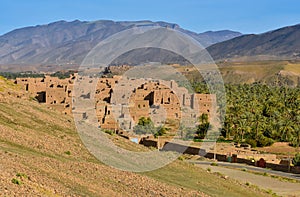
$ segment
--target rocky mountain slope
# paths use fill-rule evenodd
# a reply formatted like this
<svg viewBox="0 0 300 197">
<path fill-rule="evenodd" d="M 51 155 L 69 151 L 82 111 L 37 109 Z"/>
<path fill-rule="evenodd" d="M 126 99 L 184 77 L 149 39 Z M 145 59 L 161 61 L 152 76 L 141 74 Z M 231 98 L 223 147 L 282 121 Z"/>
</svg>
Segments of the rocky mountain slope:
<svg viewBox="0 0 300 197">
<path fill-rule="evenodd" d="M 267 32 L 262 34 L 255 34 L 245 35 L 238 37 L 219 43 L 213 45 L 208 47 L 207 50 L 215 60 L 237 59 L 241 61 L 256 60 L 275 60 L 282 59 L 280 60 L 291 59 L 300 59 L 300 24 L 292 26 L 284 27 L 276 30 Z"/>
<path fill-rule="evenodd" d="M 226 30 L 214 32 L 196 33 L 180 28 L 177 24 L 173 24 L 164 22 L 140 21 L 132 22 L 118 22 L 106 20 L 102 20 L 90 22 L 76 20 L 71 22 L 61 21 L 56 22 L 45 25 L 40 25 L 32 27 L 27 27 L 11 31 L 4 35 L 0 36 L 0 64 L 61 64 L 80 64 L 87 53 L 97 44 L 102 40 L 115 33 L 127 29 L 137 26 L 159 26 L 172 28 L 186 33 L 196 39 L 205 47 L 215 43 L 230 39 L 241 35 L 241 33 Z"/>
</svg>

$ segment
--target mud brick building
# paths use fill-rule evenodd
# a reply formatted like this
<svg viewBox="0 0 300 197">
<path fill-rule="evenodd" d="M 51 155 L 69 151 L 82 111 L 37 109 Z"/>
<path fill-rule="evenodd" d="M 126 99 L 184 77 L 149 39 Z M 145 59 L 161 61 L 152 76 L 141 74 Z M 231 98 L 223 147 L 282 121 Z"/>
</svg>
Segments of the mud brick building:
<svg viewBox="0 0 300 197">
<path fill-rule="evenodd" d="M 187 89 L 183 87 L 179 87 L 175 81 L 168 81 L 148 79 L 130 79 L 115 75 L 110 78 L 99 78 L 97 83 L 95 95 L 95 108 L 98 121 L 101 128 L 112 130 L 132 130 L 138 121 L 140 117 L 150 117 L 153 121 L 155 125 L 163 124 L 166 120 L 181 121 L 190 121 L 191 126 L 195 125 L 193 121 L 203 113 L 210 115 L 216 112 L 216 96 L 211 94 L 190 94 Z M 17 78 L 16 83 L 21 85 L 27 91 L 31 93 L 36 97 L 38 101 L 67 114 L 72 114 L 72 94 L 74 83 L 76 79 L 76 74 L 69 77 L 71 78 L 61 79 L 54 77 L 46 76 L 42 78 Z"/>
<path fill-rule="evenodd" d="M 23 89 L 31 93 L 40 103 L 44 103 L 53 108 L 68 114 L 72 113 L 72 106 L 71 108 L 72 100 L 72 94 L 73 84 L 75 77 L 73 74 L 70 78 L 65 79 L 61 79 L 54 77 L 46 76 L 42 78 L 17 78 L 15 83 L 21 85 Z"/>
</svg>

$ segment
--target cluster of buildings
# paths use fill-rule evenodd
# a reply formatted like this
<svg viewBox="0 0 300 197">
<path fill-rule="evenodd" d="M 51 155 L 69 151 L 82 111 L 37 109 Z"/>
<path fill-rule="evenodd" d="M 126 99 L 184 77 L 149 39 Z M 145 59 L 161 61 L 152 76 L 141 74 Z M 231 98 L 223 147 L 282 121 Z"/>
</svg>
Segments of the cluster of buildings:
<svg viewBox="0 0 300 197">
<path fill-rule="evenodd" d="M 57 77 L 53 77 L 46 75 L 45 77 L 39 78 L 16 78 L 15 83 L 20 85 L 25 90 L 31 93 L 38 101 L 38 102 L 47 104 L 48 106 L 58 110 L 67 114 L 72 114 L 72 93 L 74 81 L 76 77 L 75 75 L 72 75 L 68 78 L 64 79 L 60 79 Z"/>
<path fill-rule="evenodd" d="M 195 122 L 200 115 L 204 113 L 210 116 L 216 112 L 216 96 L 211 94 L 205 94 L 189 93 L 187 89 L 183 87 L 179 87 L 175 81 L 170 81 L 146 79 L 131 79 L 116 75 L 110 78 L 104 77 L 98 79 L 95 94 L 95 109 L 100 128 L 111 130 L 124 130 L 131 131 L 141 117 L 150 117 L 156 126 L 168 121 L 186 122 L 184 124 L 195 126 Z M 23 87 L 27 91 L 33 94 L 38 101 L 67 114 L 72 114 L 72 96 L 74 88 L 74 84 L 78 78 L 76 73 L 65 79 L 60 79 L 56 77 L 46 76 L 42 78 L 17 78 L 15 82 Z"/>
</svg>

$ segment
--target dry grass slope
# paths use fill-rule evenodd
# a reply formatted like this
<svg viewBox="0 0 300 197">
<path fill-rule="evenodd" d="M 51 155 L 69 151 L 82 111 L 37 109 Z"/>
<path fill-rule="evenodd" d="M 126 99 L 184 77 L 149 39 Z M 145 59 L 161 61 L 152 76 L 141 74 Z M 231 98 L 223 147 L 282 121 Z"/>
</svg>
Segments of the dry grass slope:
<svg viewBox="0 0 300 197">
<path fill-rule="evenodd" d="M 72 117 L 61 114 L 35 102 L 28 99 L 15 98 L 14 94 L 6 95 L 0 104 L 0 196 L 206 196 L 206 194 L 213 196 L 250 196 L 259 195 L 263 196 L 267 194 L 232 181 L 225 180 L 198 168 L 179 161 L 156 171 L 140 174 L 122 171 L 103 165 L 91 155 L 83 145 L 78 135 L 77 135 Z M 125 143 L 124 139 L 115 139 L 121 146 Z M 137 147 L 137 150 L 143 151 L 146 149 Z M 1 85 L 7 91 L 8 87 Z M 15 91 L 14 87 L 8 91 Z"/>
<path fill-rule="evenodd" d="M 219 67 L 225 82 L 234 84 L 260 82 L 270 84 L 274 81 L 278 74 L 285 77 L 290 80 L 297 86 L 298 80 L 299 75 L 300 77 L 300 64 L 296 62 L 282 61 L 257 61 L 255 62 L 236 62 L 220 63 Z"/>
</svg>

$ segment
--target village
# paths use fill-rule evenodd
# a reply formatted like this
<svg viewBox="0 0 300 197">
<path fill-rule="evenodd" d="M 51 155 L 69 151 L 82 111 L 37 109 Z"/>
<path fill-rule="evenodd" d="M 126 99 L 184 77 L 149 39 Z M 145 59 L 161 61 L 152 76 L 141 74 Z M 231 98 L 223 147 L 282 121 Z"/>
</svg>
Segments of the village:
<svg viewBox="0 0 300 197">
<path fill-rule="evenodd" d="M 147 79 L 131 79 L 119 75 L 115 75 L 108 77 L 100 77 L 97 83 L 95 95 L 95 108 L 99 126 L 103 130 L 109 130 L 131 141 L 163 150 L 175 150 L 182 146 L 186 146 L 184 154 L 197 155 L 204 151 L 207 158 L 214 159 L 221 161 L 244 163 L 286 171 L 290 171 L 289 165 L 290 161 L 278 159 L 276 154 L 267 154 L 261 153 L 255 149 L 251 149 L 251 146 L 241 146 L 237 144 L 219 144 L 216 149 L 203 150 L 201 143 L 194 143 L 188 146 L 171 142 L 174 137 L 179 138 L 177 131 L 180 121 L 184 119 L 186 125 L 193 128 L 197 123 L 198 119 L 201 114 L 206 114 L 209 118 L 217 113 L 216 104 L 216 95 L 209 94 L 189 93 L 187 89 L 179 86 L 175 81 L 170 81 Z M 38 102 L 46 105 L 65 114 L 72 115 L 72 97 L 74 86 L 78 77 L 78 73 L 74 73 L 67 78 L 61 79 L 47 75 L 40 78 L 16 78 L 15 83 L 21 86 L 25 90 L 34 95 Z M 150 118 L 155 125 L 167 125 L 170 129 L 166 135 L 158 139 L 151 135 L 136 135 L 133 130 L 141 117 Z M 300 170 L 293 167 L 292 170 L 296 172 Z M 166 149 L 165 144 L 169 144 Z M 261 160 L 261 164 L 257 163 Z"/>
<path fill-rule="evenodd" d="M 155 125 L 161 124 L 163 120 L 178 121 L 184 117 L 187 119 L 195 119 L 199 117 L 199 114 L 206 114 L 209 116 L 216 112 L 215 104 L 217 96 L 209 94 L 200 94 L 196 93 L 190 94 L 185 88 L 181 87 L 174 81 L 169 81 L 146 79 L 127 79 L 115 74 L 112 78 L 104 77 L 99 79 L 96 87 L 95 100 L 95 105 L 98 121 L 101 128 L 111 130 L 132 130 L 133 126 L 138 122 L 139 118 L 153 116 L 151 118 Z M 20 85 L 25 90 L 31 93 L 36 98 L 39 103 L 43 103 L 52 108 L 60 111 L 66 114 L 72 114 L 72 93 L 77 74 L 76 73 L 65 79 L 60 79 L 57 77 L 53 77 L 46 75 L 42 78 L 16 78 L 15 83 Z M 113 116 L 116 111 L 120 114 L 117 118 Z M 164 113 L 158 113 L 163 108 Z M 193 122 L 191 126 L 195 126 Z M 139 84 L 138 86 L 134 84 Z"/>
</svg>

